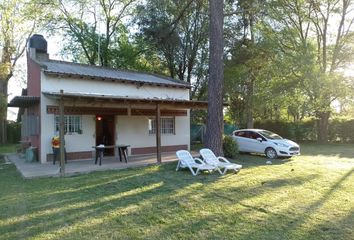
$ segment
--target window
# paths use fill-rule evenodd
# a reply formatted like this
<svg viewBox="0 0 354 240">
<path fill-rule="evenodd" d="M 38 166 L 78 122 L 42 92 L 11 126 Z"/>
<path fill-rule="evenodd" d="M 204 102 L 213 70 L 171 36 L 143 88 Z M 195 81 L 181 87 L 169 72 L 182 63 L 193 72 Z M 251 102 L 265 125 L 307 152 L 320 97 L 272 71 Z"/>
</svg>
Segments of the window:
<svg viewBox="0 0 354 240">
<path fill-rule="evenodd" d="M 249 134 L 248 138 L 255 139 L 256 139 L 261 136 L 254 132 L 249 132 Z"/>
<path fill-rule="evenodd" d="M 237 133 L 236 131 L 235 136 L 242 137 L 246 137 L 246 132 L 242 131 L 238 132 Z"/>
<path fill-rule="evenodd" d="M 65 116 L 64 117 L 64 130 L 65 134 L 80 133 L 81 135 L 82 129 L 82 123 L 81 116 L 67 115 Z M 59 121 L 60 116 L 56 115 L 55 118 L 55 131 L 58 132 L 59 132 Z"/>
<path fill-rule="evenodd" d="M 161 118 L 161 134 L 175 134 L 175 119 L 172 117 L 168 117 L 170 118 Z M 151 118 L 150 120 L 149 118 L 149 134 L 156 134 L 156 120 L 155 118 Z"/>
</svg>

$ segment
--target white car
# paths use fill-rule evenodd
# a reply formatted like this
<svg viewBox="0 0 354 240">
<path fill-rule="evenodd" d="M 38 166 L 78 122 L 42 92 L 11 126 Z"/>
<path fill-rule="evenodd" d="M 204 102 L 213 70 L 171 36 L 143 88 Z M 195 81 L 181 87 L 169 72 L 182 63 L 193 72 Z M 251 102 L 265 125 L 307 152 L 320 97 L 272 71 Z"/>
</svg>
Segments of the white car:
<svg viewBox="0 0 354 240">
<path fill-rule="evenodd" d="M 237 130 L 232 133 L 233 139 L 237 142 L 240 152 L 260 153 L 265 154 L 267 158 L 273 159 L 279 157 L 287 157 L 289 158 L 296 155 L 300 155 L 300 146 L 296 143 L 290 140 L 282 138 L 282 137 L 272 132 L 266 130 L 260 129 L 240 129 L 242 130 Z"/>
</svg>

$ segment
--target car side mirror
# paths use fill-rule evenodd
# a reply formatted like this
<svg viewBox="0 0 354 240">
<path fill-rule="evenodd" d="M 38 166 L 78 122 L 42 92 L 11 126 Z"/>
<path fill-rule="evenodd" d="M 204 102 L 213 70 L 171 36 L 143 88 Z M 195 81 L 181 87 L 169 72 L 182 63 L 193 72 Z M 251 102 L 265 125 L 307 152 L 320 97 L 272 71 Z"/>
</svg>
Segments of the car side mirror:
<svg viewBox="0 0 354 240">
<path fill-rule="evenodd" d="M 261 142 L 263 141 L 263 139 L 259 137 L 255 140 L 259 140 L 257 141 Z"/>
</svg>

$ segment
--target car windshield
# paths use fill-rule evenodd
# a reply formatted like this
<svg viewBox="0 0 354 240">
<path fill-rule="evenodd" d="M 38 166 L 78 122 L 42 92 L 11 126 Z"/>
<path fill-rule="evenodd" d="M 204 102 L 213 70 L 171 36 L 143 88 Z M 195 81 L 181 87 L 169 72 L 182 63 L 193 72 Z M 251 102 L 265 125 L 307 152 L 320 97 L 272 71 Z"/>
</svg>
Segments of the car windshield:
<svg viewBox="0 0 354 240">
<path fill-rule="evenodd" d="M 263 130 L 258 132 L 268 139 L 274 140 L 275 139 L 282 139 L 282 137 L 272 132 L 265 130 Z"/>
</svg>

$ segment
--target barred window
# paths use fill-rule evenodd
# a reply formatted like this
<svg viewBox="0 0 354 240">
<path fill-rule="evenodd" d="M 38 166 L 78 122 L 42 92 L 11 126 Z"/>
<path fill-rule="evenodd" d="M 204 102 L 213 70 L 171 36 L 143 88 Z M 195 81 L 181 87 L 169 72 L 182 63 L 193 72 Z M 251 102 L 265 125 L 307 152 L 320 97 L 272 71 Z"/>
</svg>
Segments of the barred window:
<svg viewBox="0 0 354 240">
<path fill-rule="evenodd" d="M 175 119 L 172 117 L 168 117 L 170 118 L 161 118 L 161 134 L 175 134 Z M 149 134 L 156 134 L 156 120 L 155 118 L 151 118 L 150 120 L 149 118 Z"/>
<path fill-rule="evenodd" d="M 82 132 L 82 121 L 81 116 L 69 115 L 65 115 L 64 118 L 64 130 L 65 134 L 80 133 Z M 59 128 L 60 116 L 56 115 L 55 118 L 55 131 L 59 132 Z"/>
</svg>

